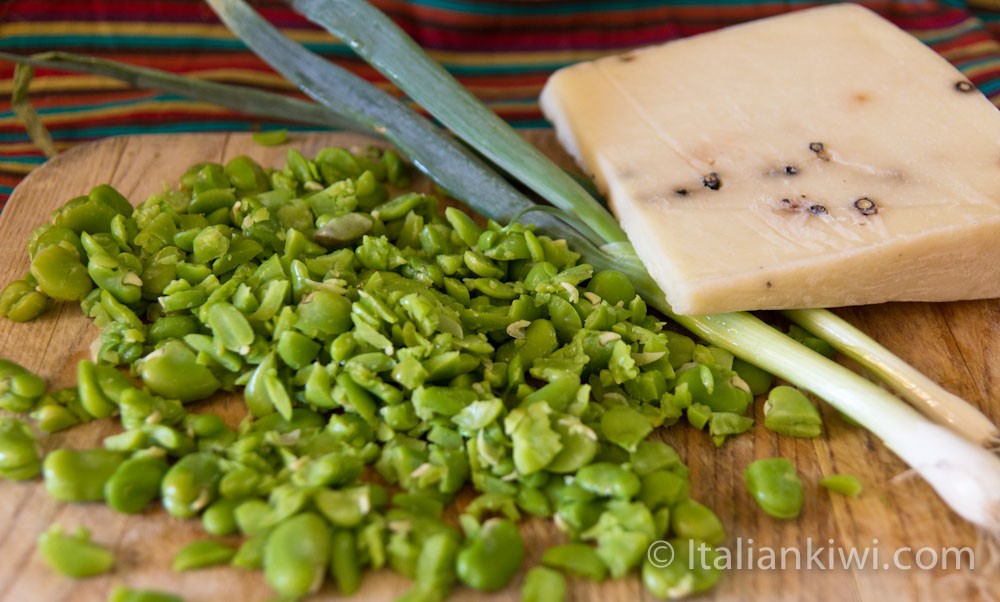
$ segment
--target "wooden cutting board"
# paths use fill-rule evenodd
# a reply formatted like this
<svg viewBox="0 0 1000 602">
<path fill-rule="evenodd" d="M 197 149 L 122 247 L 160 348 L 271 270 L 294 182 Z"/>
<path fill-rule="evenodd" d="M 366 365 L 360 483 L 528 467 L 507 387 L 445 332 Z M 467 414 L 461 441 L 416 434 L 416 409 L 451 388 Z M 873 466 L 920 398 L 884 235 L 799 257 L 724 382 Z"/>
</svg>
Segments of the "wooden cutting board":
<svg viewBox="0 0 1000 602">
<path fill-rule="evenodd" d="M 727 529 L 732 568 L 707 598 L 721 600 L 976 600 L 999 595 L 1000 576 L 973 529 L 950 511 L 921 479 L 909 476 L 905 466 L 873 437 L 841 420 L 829 407 L 822 407 L 827 432 L 819 439 L 806 440 L 778 437 L 762 428 L 760 403 L 756 404 L 757 425 L 749 435 L 736 437 L 717 450 L 705 434 L 679 424 L 662 435 L 681 452 L 691 470 L 692 496 L 715 509 Z M 190 602 L 226 600 L 260 602 L 273 598 L 259 573 L 225 567 L 179 574 L 171 573 L 170 560 L 180 547 L 201 535 L 200 523 L 172 518 L 157 508 L 138 516 L 121 515 L 99 504 L 73 505 L 52 501 L 38 482 L 0 482 L 0 599 L 4 602 L 100 602 L 116 584 L 177 592 Z M 136 203 L 177 180 L 190 163 L 248 154 L 267 165 L 280 165 L 289 146 L 310 156 L 323 146 L 366 144 L 368 140 L 344 134 L 293 134 L 285 147 L 267 148 L 255 145 L 247 134 L 116 137 L 72 149 L 34 171 L 18 188 L 0 219 L 0 283 L 21 276 L 27 269 L 26 241 L 30 231 L 45 221 L 53 208 L 101 183 L 109 182 Z M 983 408 L 995 422 L 1000 421 L 1000 302 L 985 301 L 941 304 L 895 304 L 840 310 L 841 314 L 951 390 Z M 64 304 L 34 323 L 16 324 L 0 319 L 0 354 L 40 373 L 56 388 L 75 384 L 75 367 L 97 332 L 72 304 Z M 55 521 L 70 530 L 83 525 L 117 554 L 117 568 L 108 575 L 77 582 L 51 573 L 35 553 L 35 538 Z M 750 460 L 781 455 L 795 462 L 806 486 L 805 509 L 797 521 L 776 521 L 759 512 L 745 490 L 741 474 Z M 571 579 L 569 600 L 613 601 L 651 600 L 636 575 L 600 584 Z M 107 419 L 42 439 L 44 448 L 95 446 L 116 428 Z M 408 589 L 406 579 L 384 571 L 367 574 L 357 600 L 391 600 Z M 522 525 L 529 551 L 525 566 L 535 565 L 545 546 L 565 539 L 550 521 L 532 520 Z M 816 486 L 821 477 L 837 472 L 855 473 L 866 487 L 858 500 L 832 495 Z M 974 547 L 976 570 L 956 570 L 954 556 L 947 568 L 919 569 L 948 547 Z M 509 588 L 492 596 L 457 587 L 453 600 L 518 600 L 521 577 Z M 529 138 L 565 166 L 572 166 L 549 132 L 531 132 Z M 240 398 L 232 396 L 200 404 L 235 420 L 241 413 Z M 839 553 L 866 553 L 865 568 L 839 568 Z M 766 561 L 769 551 L 786 560 L 786 570 L 770 570 Z M 313 600 L 338 598 L 328 585 Z M 894 568 L 893 556 L 913 569 Z"/>
</svg>

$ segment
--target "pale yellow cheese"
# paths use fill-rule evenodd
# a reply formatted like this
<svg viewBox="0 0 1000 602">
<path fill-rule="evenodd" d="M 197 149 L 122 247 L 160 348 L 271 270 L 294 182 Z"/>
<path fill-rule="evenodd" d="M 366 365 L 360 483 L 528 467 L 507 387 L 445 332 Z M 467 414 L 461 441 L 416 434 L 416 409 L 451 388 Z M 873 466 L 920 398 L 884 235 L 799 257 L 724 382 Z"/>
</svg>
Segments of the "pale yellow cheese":
<svg viewBox="0 0 1000 602">
<path fill-rule="evenodd" d="M 896 300 L 950 300 L 1000 297 L 1000 112 L 954 68 L 916 39 L 870 11 L 854 5 L 837 5 L 792 13 L 565 68 L 552 76 L 540 100 L 560 139 L 608 198 L 636 249 L 677 313 L 702 314 L 739 310 L 841 306 Z"/>
</svg>

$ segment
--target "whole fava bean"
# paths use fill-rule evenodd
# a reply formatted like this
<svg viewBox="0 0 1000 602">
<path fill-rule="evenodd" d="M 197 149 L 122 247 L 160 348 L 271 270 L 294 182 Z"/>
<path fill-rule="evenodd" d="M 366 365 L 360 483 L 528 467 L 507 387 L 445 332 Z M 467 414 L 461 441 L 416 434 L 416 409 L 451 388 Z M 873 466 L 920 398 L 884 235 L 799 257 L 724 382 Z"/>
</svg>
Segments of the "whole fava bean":
<svg viewBox="0 0 1000 602">
<path fill-rule="evenodd" d="M 46 490 L 51 497 L 60 501 L 75 502 L 100 501 L 104 499 L 104 485 L 127 457 L 125 453 L 99 448 L 81 450 L 59 449 L 50 452 L 45 458 L 42 468 Z"/>
<path fill-rule="evenodd" d="M 603 413 L 600 420 L 600 432 L 609 441 L 630 452 L 635 451 L 639 445 L 653 429 L 652 425 L 647 417 L 633 408 L 625 406 L 616 406 Z"/>
<path fill-rule="evenodd" d="M 151 454 L 133 457 L 120 464 L 104 485 L 104 498 L 110 507 L 120 512 L 134 514 L 142 511 L 159 496 L 161 481 L 168 468 L 166 460 L 162 455 Z"/>
<path fill-rule="evenodd" d="M 171 515 L 183 518 L 193 517 L 212 503 L 217 495 L 219 481 L 223 473 L 216 457 L 206 452 L 196 452 L 183 457 L 168 470 L 161 482 L 161 495 L 163 506 Z"/>
<path fill-rule="evenodd" d="M 725 538 L 725 532 L 720 520 L 712 510 L 696 501 L 686 498 L 679 502 L 672 508 L 671 519 L 671 529 L 677 537 L 685 539 L 695 539 L 704 541 L 710 545 L 719 545 Z"/>
<path fill-rule="evenodd" d="M 333 292 L 320 289 L 307 294 L 297 308 L 296 313 L 298 317 L 294 327 L 305 335 L 311 338 L 326 338 L 335 336 L 348 331 L 352 328 L 351 313 L 352 303 L 348 298 Z"/>
<path fill-rule="evenodd" d="M 635 290 L 630 280 L 622 273 L 616 270 L 605 270 L 595 273 L 587 285 L 587 291 L 594 293 L 613 306 L 620 302 L 627 305 L 636 295 Z"/>
<path fill-rule="evenodd" d="M 346 529 L 335 529 L 331 537 L 331 549 L 330 572 L 342 596 L 349 596 L 359 589 L 362 578 L 361 567 L 358 558 L 358 552 L 357 539 L 353 531 Z"/>
<path fill-rule="evenodd" d="M 279 595 L 294 598 L 305 596 L 318 590 L 322 584 L 324 576 L 328 568 L 331 538 L 329 525 L 318 515 L 310 511 L 286 519 L 275 527 L 268 537 L 264 550 L 263 565 L 266 580 L 272 589 Z"/>
<path fill-rule="evenodd" d="M 562 602 L 566 596 L 566 582 L 564 577 L 558 572 L 545 567 L 534 567 L 527 572 L 521 591 L 521 602 Z"/>
<path fill-rule="evenodd" d="M 29 427 L 21 420 L 11 417 L 0 417 L 0 477 L 15 480 L 24 480 L 31 479 L 37 476 L 41 469 L 41 461 L 38 447 Z"/>
<path fill-rule="evenodd" d="M 460 540 L 458 532 L 450 528 L 430 535 L 423 544 L 417 559 L 416 572 L 416 590 L 439 595 L 442 599 L 446 597 L 456 579 L 456 557 L 459 550 Z"/>
<path fill-rule="evenodd" d="M 174 556 L 172 562 L 172 571 L 180 572 L 215 566 L 228 563 L 236 553 L 235 549 L 219 541 L 208 539 L 194 541 L 181 548 Z"/>
<path fill-rule="evenodd" d="M 575 478 L 577 483 L 586 490 L 601 496 L 625 499 L 632 499 L 641 489 L 640 479 L 633 473 L 618 465 L 605 462 L 596 462 L 583 467 L 578 470 Z"/>
<path fill-rule="evenodd" d="M 755 396 L 762 395 L 770 390 L 773 380 L 773 376 L 762 369 L 739 358 L 734 358 L 732 368 L 743 380 L 749 386 L 751 394 Z"/>
<path fill-rule="evenodd" d="M 782 385 L 772 389 L 764 406 L 764 423 L 766 428 L 773 431 L 787 436 L 802 437 L 818 437 L 822 431 L 822 419 L 816 406 L 800 391 L 792 387 Z"/>
<path fill-rule="evenodd" d="M 506 586 L 520 568 L 524 555 L 524 548 L 520 533 L 512 520 L 494 518 L 486 521 L 479 530 L 468 538 L 457 556 L 456 567 L 459 580 L 472 588 L 487 591 L 496 591 Z"/>
<path fill-rule="evenodd" d="M 51 299 L 45 294 L 40 292 L 30 283 L 25 279 L 13 281 L 6 286 L 0 294 L 0 317 L 5 317 L 14 322 L 28 322 L 44 313 L 50 306 Z"/>
<path fill-rule="evenodd" d="M 123 586 L 116 586 L 112 591 L 107 602 L 183 602 L 182 598 L 176 595 L 156 590 L 146 590 L 133 589 Z"/>
<path fill-rule="evenodd" d="M 45 393 L 46 384 L 45 380 L 18 364 L 8 360 L 0 359 L 0 407 L 9 411 L 21 413 L 30 411 L 35 404 L 36 400 Z"/>
<path fill-rule="evenodd" d="M 30 272 L 37 282 L 38 289 L 47 296 L 57 300 L 74 301 L 82 299 L 94 286 L 86 267 L 82 262 L 79 252 L 70 244 L 59 243 L 44 248 L 37 252 L 30 264 Z"/>
<path fill-rule="evenodd" d="M 202 525 L 207 534 L 221 536 L 233 534 L 237 531 L 238 527 L 235 515 L 235 509 L 245 500 L 242 498 L 223 498 L 215 501 L 205 509 L 202 515 Z"/>
<path fill-rule="evenodd" d="M 764 512 L 773 517 L 781 519 L 792 519 L 799 516 L 803 503 L 803 486 L 791 461 L 784 458 L 768 458 L 752 462 L 744 472 L 745 483 L 750 494 Z"/>
<path fill-rule="evenodd" d="M 656 552 L 652 549 L 647 555 L 642 567 L 642 578 L 644 586 L 653 596 L 663 599 L 679 599 L 704 592 L 715 586 L 721 577 L 721 570 L 716 566 L 718 554 L 712 547 L 701 541 L 679 538 L 668 540 L 669 548 L 660 544 Z"/>
<path fill-rule="evenodd" d="M 103 574 L 111 570 L 115 560 L 110 550 L 91 541 L 89 531 L 81 528 L 74 534 L 66 534 L 59 525 L 53 525 L 38 538 L 38 551 L 44 562 L 53 570 L 63 575 L 74 578 L 85 578 Z"/>
<path fill-rule="evenodd" d="M 684 477 L 668 470 L 659 470 L 647 474 L 641 477 L 642 488 L 638 499 L 644 504 L 651 509 L 671 506 L 679 502 L 688 496 L 690 488 L 688 480 Z"/>
<path fill-rule="evenodd" d="M 607 566 L 597 553 L 595 547 L 582 543 L 576 542 L 549 547 L 542 556 L 541 563 L 546 566 L 597 582 L 602 581 L 606 578 L 608 570 Z"/>
<path fill-rule="evenodd" d="M 831 491 L 850 497 L 857 497 L 862 493 L 863 487 L 860 480 L 853 475 L 847 474 L 835 474 L 824 478 L 819 481 L 819 485 Z"/>
<path fill-rule="evenodd" d="M 351 244 L 370 232 L 374 224 L 374 219 L 369 215 L 361 213 L 349 213 L 344 215 L 331 218 L 324 223 L 322 227 L 314 232 L 313 237 L 316 242 L 328 248 L 340 248 Z"/>
<path fill-rule="evenodd" d="M 187 402 L 207 398 L 222 385 L 210 370 L 198 362 L 195 353 L 181 341 L 170 340 L 143 358 L 139 365 L 139 373 L 144 383 L 155 393 L 164 397 Z"/>
<path fill-rule="evenodd" d="M 537 358 L 547 357 L 559 347 L 558 333 L 550 320 L 540 319 L 532 321 L 524 333 L 524 343 L 520 353 L 523 366 L 529 369 Z"/>
</svg>

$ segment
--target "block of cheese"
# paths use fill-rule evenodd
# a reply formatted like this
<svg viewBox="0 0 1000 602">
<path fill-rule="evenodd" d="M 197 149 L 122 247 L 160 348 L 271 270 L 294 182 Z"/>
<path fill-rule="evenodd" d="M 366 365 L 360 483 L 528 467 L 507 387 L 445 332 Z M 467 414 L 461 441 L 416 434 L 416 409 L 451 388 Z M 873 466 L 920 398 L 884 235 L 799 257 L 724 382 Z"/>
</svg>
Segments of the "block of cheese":
<svg viewBox="0 0 1000 602">
<path fill-rule="evenodd" d="M 868 10 L 855 5 L 835 5 L 791 13 L 572 66 L 555 72 L 544 88 L 540 101 L 560 140 L 606 196 L 637 251 L 679 314 L 703 314 L 742 310 L 841 306 L 897 300 L 935 301 L 1000 297 L 1000 113 L 962 74 L 920 41 Z"/>
</svg>

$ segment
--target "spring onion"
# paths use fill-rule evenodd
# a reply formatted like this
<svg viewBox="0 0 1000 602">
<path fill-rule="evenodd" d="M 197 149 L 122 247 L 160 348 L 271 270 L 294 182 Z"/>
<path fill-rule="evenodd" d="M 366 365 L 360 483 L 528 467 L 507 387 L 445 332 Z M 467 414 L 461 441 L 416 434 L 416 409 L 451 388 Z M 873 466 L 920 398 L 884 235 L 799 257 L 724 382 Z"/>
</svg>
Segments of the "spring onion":
<svg viewBox="0 0 1000 602">
<path fill-rule="evenodd" d="M 990 530 L 1000 529 L 1000 458 L 942 426 L 936 425 L 877 385 L 850 370 L 806 348 L 748 313 L 733 313 L 710 316 L 682 316 L 674 313 L 610 213 L 603 209 L 579 187 L 565 195 L 538 182 L 562 182 L 564 173 L 546 159 L 536 157 L 531 146 L 498 120 L 482 117 L 489 111 L 476 102 L 449 103 L 450 98 L 472 98 L 460 93 L 461 86 L 430 59 L 386 16 L 360 0 L 294 0 L 292 6 L 351 45 L 364 58 L 418 101 L 456 134 L 502 167 L 506 172 L 544 194 L 547 202 L 581 217 L 600 235 L 577 249 L 597 269 L 614 267 L 628 275 L 645 301 L 700 337 L 822 398 L 872 432 L 922 476 L 954 510 L 968 520 Z M 325 62 L 299 60 L 312 53 L 272 30 L 262 34 L 260 19 L 240 0 L 208 0 L 228 26 L 267 61 L 321 102 L 333 104 L 331 99 L 319 92 L 319 83 L 332 76 Z M 494 207 L 479 197 L 459 197 L 487 217 L 494 217 Z M 442 166 L 422 162 L 431 171 Z M 253 21 L 256 33 L 247 30 L 247 23 Z M 278 47 L 275 34 L 285 40 Z M 419 164 L 419 157 L 408 151 Z"/>
</svg>

